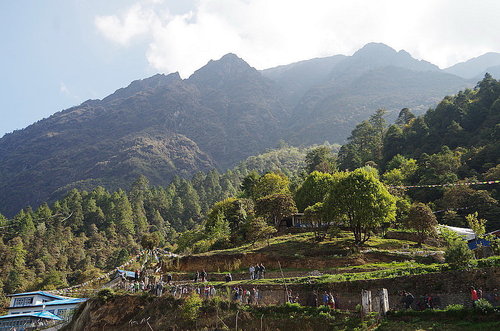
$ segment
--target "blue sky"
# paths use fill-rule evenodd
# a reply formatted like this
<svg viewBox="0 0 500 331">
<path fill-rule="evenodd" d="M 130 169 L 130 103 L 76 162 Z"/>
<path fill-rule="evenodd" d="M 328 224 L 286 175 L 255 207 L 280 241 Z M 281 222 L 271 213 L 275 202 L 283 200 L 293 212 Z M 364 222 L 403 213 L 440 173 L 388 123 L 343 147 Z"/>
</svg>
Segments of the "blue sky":
<svg viewBox="0 0 500 331">
<path fill-rule="evenodd" d="M 500 52 L 500 1 L 492 0 L 406 0 L 139 0 L 17 0 L 0 2 L 0 29 L 2 48 L 0 55 L 0 72 L 2 81 L 0 92 L 0 135 L 19 129 L 59 111 L 79 104 L 88 99 L 102 98 L 136 79 L 144 78 L 159 72 L 167 73 L 177 71 L 185 78 L 209 60 L 218 58 L 228 52 L 235 53 L 259 69 L 310 58 L 340 54 L 349 55 L 368 42 L 383 42 L 396 49 L 405 49 L 417 58 L 427 60 L 443 67 L 492 51 Z"/>
<path fill-rule="evenodd" d="M 117 12 L 120 8 L 132 5 L 135 1 L 121 0 L 49 0 L 37 1 L 16 0 L 0 2 L 0 31 L 2 43 L 2 52 L 0 52 L 0 75 L 2 80 L 0 92 L 0 137 L 7 132 L 23 128 L 32 123 L 56 112 L 79 104 L 88 99 L 102 98 L 119 88 L 128 85 L 131 81 L 155 74 L 157 70 L 150 66 L 144 55 L 144 46 L 140 42 L 132 47 L 123 47 L 105 39 L 95 25 L 94 20 L 97 15 L 104 15 Z M 171 7 L 182 13 L 184 7 Z"/>
</svg>

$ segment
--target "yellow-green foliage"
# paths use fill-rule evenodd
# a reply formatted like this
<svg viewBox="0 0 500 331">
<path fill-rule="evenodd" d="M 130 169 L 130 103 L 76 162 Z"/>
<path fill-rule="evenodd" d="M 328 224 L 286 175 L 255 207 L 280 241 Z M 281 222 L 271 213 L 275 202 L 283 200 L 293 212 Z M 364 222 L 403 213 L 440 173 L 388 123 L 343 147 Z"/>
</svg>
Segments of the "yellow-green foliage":
<svg viewBox="0 0 500 331">
<path fill-rule="evenodd" d="M 184 318 L 193 321 L 197 319 L 199 314 L 199 311 L 202 305 L 203 301 L 195 292 L 192 292 L 181 305 L 181 312 Z"/>
</svg>

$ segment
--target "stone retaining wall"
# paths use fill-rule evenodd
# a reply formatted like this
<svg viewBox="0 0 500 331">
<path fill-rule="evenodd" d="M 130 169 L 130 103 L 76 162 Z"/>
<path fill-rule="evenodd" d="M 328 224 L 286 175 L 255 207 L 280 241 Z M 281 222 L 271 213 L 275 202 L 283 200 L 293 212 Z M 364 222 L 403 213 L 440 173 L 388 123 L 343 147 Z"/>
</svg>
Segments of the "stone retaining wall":
<svg viewBox="0 0 500 331">
<path fill-rule="evenodd" d="M 311 305 L 311 297 L 315 291 L 319 294 L 318 300 L 321 304 L 321 295 L 324 291 L 331 292 L 337 299 L 341 309 L 354 309 L 361 301 L 361 293 L 363 289 L 375 291 L 381 288 L 388 289 L 390 308 L 401 308 L 401 298 L 398 294 L 401 290 L 406 290 L 414 295 L 416 299 L 427 294 L 439 297 L 442 308 L 450 304 L 469 304 L 469 287 L 473 286 L 482 289 L 484 293 L 490 292 L 496 289 L 500 289 L 500 267 L 473 269 L 472 271 L 450 271 L 446 272 L 420 275 L 399 277 L 387 279 L 365 280 L 321 284 L 287 285 L 288 290 L 292 290 L 293 296 L 299 295 L 299 302 L 304 305 Z M 262 304 L 281 304 L 285 302 L 285 296 L 284 285 L 259 285 L 258 288 L 262 295 Z M 250 289 L 256 285 L 242 285 L 243 288 Z"/>
</svg>

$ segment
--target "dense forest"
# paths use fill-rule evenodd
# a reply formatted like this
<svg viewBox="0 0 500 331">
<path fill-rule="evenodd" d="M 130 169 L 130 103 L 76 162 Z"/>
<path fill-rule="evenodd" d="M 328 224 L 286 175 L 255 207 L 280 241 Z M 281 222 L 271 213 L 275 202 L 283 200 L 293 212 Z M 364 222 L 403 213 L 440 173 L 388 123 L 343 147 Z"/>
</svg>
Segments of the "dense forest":
<svg viewBox="0 0 500 331">
<path fill-rule="evenodd" d="M 88 191 L 73 189 L 67 196 L 51 205 L 43 204 L 35 210 L 29 207 L 21 210 L 12 220 L 0 215 L 0 274 L 0 286 L 7 294 L 22 290 L 58 288 L 84 281 L 105 270 L 112 269 L 127 260 L 139 250 L 141 240 L 145 234 L 154 234 L 162 246 L 176 243 L 177 234 L 201 224 L 205 215 L 214 203 L 239 194 L 242 179 L 249 173 L 262 173 L 267 170 L 276 171 L 296 179 L 304 168 L 306 154 L 315 147 L 303 148 L 292 147 L 282 144 L 279 148 L 247 159 L 233 169 L 221 174 L 215 170 L 197 173 L 190 179 L 176 177 L 167 187 L 151 186 L 145 176 L 140 176 L 129 189 L 110 192 L 100 186 Z M 331 150 L 338 150 L 338 146 L 323 146 Z"/>
<path fill-rule="evenodd" d="M 346 144 L 342 147 L 327 145 L 304 148 L 288 147 L 284 142 L 280 148 L 248 159 L 236 167 L 221 174 L 214 170 L 205 173 L 199 172 L 190 179 L 177 177 L 167 186 L 151 186 L 146 177 L 140 176 L 129 189 L 110 192 L 101 187 L 88 191 L 72 190 L 67 196 L 51 205 L 44 204 L 36 209 L 26 208 L 10 219 L 0 216 L 0 287 L 5 294 L 23 290 L 59 288 L 87 280 L 126 261 L 143 246 L 154 245 L 183 253 L 204 251 L 255 241 L 273 234 L 282 218 L 299 211 L 310 221 L 328 221 L 334 226 L 348 227 L 353 233 L 356 243 L 361 244 L 383 224 L 413 227 L 407 221 L 413 213 L 433 211 L 440 223 L 459 226 L 466 226 L 466 217 L 486 220 L 487 230 L 500 228 L 499 184 L 447 186 L 427 188 L 406 188 L 413 185 L 457 183 L 500 179 L 500 82 L 487 75 L 476 87 L 446 98 L 434 109 L 421 116 L 414 116 L 409 109 L 402 109 L 396 123 L 388 125 L 381 109 L 355 127 Z"/>
</svg>

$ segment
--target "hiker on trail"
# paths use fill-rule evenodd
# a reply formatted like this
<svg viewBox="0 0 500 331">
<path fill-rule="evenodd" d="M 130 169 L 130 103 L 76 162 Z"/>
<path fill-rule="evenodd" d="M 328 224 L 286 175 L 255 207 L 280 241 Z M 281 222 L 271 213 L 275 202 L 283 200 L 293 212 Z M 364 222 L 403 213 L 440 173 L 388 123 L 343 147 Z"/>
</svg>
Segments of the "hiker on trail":
<svg viewBox="0 0 500 331">
<path fill-rule="evenodd" d="M 225 277 L 225 281 L 228 282 L 232 281 L 232 276 L 229 272 Z"/>
<path fill-rule="evenodd" d="M 234 301 L 238 301 L 239 295 L 238 289 L 239 288 L 235 287 L 233 289 L 233 299 Z"/>
<path fill-rule="evenodd" d="M 293 301 L 292 290 L 289 290 L 286 292 L 287 296 L 287 302 L 289 303 L 293 303 Z"/>
<path fill-rule="evenodd" d="M 330 292 L 328 295 L 328 307 L 329 305 L 330 309 L 334 309 L 336 308 L 335 305 L 335 300 L 333 294 Z"/>
<path fill-rule="evenodd" d="M 325 291 L 322 296 L 322 303 L 324 306 L 328 306 L 329 298 L 329 296 L 327 292 Z"/>
<path fill-rule="evenodd" d="M 211 286 L 210 291 L 210 295 L 211 297 L 215 297 L 216 295 L 216 290 L 214 286 Z"/>
<path fill-rule="evenodd" d="M 432 296 L 428 294 L 427 293 L 424 297 L 425 299 L 424 303 L 425 309 L 431 309 L 433 308 L 432 301 Z"/>
<path fill-rule="evenodd" d="M 254 302 L 257 306 L 259 303 L 261 298 L 261 294 L 259 290 L 257 288 L 253 288 L 254 300 Z"/>
<path fill-rule="evenodd" d="M 250 266 L 249 268 L 250 280 L 256 279 L 255 278 L 255 268 L 254 266 Z"/>
<path fill-rule="evenodd" d="M 244 296 L 244 291 L 242 287 L 240 286 L 238 289 L 238 293 L 239 301 L 242 302 L 243 302 L 244 299 L 243 294 Z"/>
<path fill-rule="evenodd" d="M 246 290 L 246 288 L 243 293 L 243 303 L 250 304 L 250 299 L 251 295 L 250 290 Z"/>
<path fill-rule="evenodd" d="M 137 281 L 139 281 L 139 275 L 140 277 L 139 270 L 135 270 L 134 276 L 134 280 Z"/>
<path fill-rule="evenodd" d="M 162 296 L 163 292 L 163 285 L 161 281 L 159 281 L 156 285 L 156 295 L 158 296 Z"/>
<path fill-rule="evenodd" d="M 475 306 L 476 304 L 477 300 L 479 300 L 479 296 L 477 291 L 476 291 L 474 287 L 470 287 L 470 294 L 472 302 L 472 305 Z"/>
<path fill-rule="evenodd" d="M 401 301 L 404 305 L 405 309 L 410 309 L 412 304 L 414 300 L 414 296 L 409 292 L 403 291 L 402 294 L 403 297 Z"/>
<path fill-rule="evenodd" d="M 207 272 L 206 274 L 205 270 L 202 271 L 200 277 L 201 275 L 201 280 L 202 282 L 206 282 L 207 280 Z"/>
<path fill-rule="evenodd" d="M 167 284 L 170 284 L 172 280 L 172 275 L 170 272 L 167 276 Z"/>
<path fill-rule="evenodd" d="M 194 276 L 194 281 L 195 283 L 198 282 L 200 275 L 200 274 L 197 270 Z"/>
</svg>

